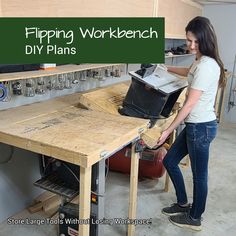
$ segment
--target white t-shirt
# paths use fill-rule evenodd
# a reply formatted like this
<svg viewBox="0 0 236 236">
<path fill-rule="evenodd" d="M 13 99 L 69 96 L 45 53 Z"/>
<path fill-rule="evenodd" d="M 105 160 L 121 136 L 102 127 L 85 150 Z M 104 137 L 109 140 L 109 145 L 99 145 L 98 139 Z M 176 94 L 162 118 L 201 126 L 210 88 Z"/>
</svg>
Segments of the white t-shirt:
<svg viewBox="0 0 236 236">
<path fill-rule="evenodd" d="M 185 120 L 185 122 L 198 123 L 211 121 L 216 119 L 215 111 L 214 107 L 216 94 L 217 92 L 218 84 L 220 76 L 220 68 L 215 60 L 207 56 L 203 56 L 198 60 L 194 61 L 192 65 L 188 74 L 188 88 L 191 88 L 203 91 L 203 92 L 199 100 Z"/>
</svg>

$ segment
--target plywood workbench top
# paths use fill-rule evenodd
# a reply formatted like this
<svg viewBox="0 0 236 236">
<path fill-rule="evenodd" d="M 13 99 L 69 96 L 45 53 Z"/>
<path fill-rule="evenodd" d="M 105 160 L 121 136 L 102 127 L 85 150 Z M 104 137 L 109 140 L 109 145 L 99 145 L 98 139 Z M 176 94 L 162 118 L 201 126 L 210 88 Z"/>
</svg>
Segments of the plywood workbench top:
<svg viewBox="0 0 236 236">
<path fill-rule="evenodd" d="M 85 167 L 91 166 L 103 157 L 106 157 L 118 150 L 131 141 L 139 137 L 139 131 L 147 126 L 147 121 L 139 119 L 114 115 L 98 111 L 83 109 L 78 105 L 81 94 L 73 94 L 48 101 L 19 107 L 6 110 L 0 111 L 1 122 L 0 123 L 0 142 L 6 143 L 12 145 L 28 150 L 50 156 L 76 164 Z"/>
<path fill-rule="evenodd" d="M 175 115 L 168 118 L 158 120 L 154 128 L 147 130 L 148 120 L 122 116 L 117 112 L 118 106 L 121 105 L 125 95 L 129 87 L 129 83 L 122 83 L 105 88 L 92 91 L 82 94 L 74 94 L 61 97 L 44 102 L 38 103 L 0 111 L 1 122 L 0 123 L 0 142 L 6 143 L 21 148 L 53 157 L 86 167 L 90 166 L 99 161 L 102 155 L 109 156 L 127 144 L 140 136 L 140 130 L 144 130 L 142 137 L 148 146 L 153 147 L 160 135 L 161 131 L 167 127 L 173 120 Z M 183 95 L 180 98 L 182 104 Z M 86 107 L 86 109 L 81 108 Z"/>
<path fill-rule="evenodd" d="M 80 171 L 80 206 L 79 219 L 88 219 L 90 216 L 91 166 L 102 159 L 108 157 L 129 143 L 137 140 L 144 132 L 146 136 L 145 142 L 150 141 L 155 145 L 156 141 L 159 137 L 161 131 L 168 126 L 170 122 L 174 119 L 175 115 L 158 121 L 155 127 L 147 130 L 148 120 L 118 115 L 117 108 L 121 104 L 128 89 L 129 85 L 125 84 L 119 84 L 102 89 L 100 89 L 83 94 L 74 94 L 43 102 L 0 111 L 1 122 L 0 123 L 0 142 L 5 143 L 72 163 L 76 164 L 81 166 Z M 136 219 L 136 214 L 138 175 L 138 167 L 139 161 L 138 154 L 134 152 L 135 146 L 134 142 L 132 148 L 131 163 L 130 186 L 130 190 L 129 219 Z M 79 224 L 79 235 L 84 236 L 89 236 L 89 224 Z M 128 225 L 128 235 L 135 235 L 135 225 Z"/>
</svg>

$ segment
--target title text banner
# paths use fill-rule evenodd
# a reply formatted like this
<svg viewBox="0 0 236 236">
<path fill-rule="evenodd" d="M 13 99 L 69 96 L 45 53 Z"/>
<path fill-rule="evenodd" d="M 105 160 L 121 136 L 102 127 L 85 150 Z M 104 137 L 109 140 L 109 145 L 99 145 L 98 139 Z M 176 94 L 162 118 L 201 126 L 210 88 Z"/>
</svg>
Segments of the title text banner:
<svg viewBox="0 0 236 236">
<path fill-rule="evenodd" d="M 164 63 L 164 18 L 0 18 L 0 33 L 1 37 L 0 52 L 0 63 L 4 64 L 27 63 L 151 63 Z"/>
</svg>

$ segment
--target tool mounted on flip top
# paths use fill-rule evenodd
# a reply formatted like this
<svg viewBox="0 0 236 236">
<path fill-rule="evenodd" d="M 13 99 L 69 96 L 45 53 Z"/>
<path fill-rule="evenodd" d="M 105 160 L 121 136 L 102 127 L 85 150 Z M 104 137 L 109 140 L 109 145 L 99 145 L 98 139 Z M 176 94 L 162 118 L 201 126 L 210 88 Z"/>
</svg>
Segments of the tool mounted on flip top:
<svg viewBox="0 0 236 236">
<path fill-rule="evenodd" d="M 128 74 L 132 76 L 132 82 L 127 93 L 122 105 L 122 108 L 119 108 L 119 114 L 146 119 L 150 119 L 151 127 L 154 125 L 157 120 L 164 117 L 168 117 L 171 113 L 173 107 L 183 89 L 187 86 L 187 81 L 179 78 L 167 72 L 163 67 L 155 65 L 149 64 L 142 64 L 140 69 L 137 71 L 132 71 Z"/>
</svg>

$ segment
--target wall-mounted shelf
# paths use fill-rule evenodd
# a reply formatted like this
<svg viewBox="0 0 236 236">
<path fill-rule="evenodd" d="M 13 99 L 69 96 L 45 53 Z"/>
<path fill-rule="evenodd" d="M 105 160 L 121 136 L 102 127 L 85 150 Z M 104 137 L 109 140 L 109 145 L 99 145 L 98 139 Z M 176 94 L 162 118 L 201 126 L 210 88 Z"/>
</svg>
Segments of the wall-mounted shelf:
<svg viewBox="0 0 236 236">
<path fill-rule="evenodd" d="M 54 69 L 48 70 L 42 70 L 30 71 L 20 72 L 8 73 L 4 73 L 0 74 L 0 82 L 12 81 L 17 80 L 32 78 L 36 78 L 41 77 L 67 73 L 81 71 L 93 69 L 97 69 L 106 67 L 123 65 L 125 64 L 88 64 L 74 65 L 70 64 L 68 65 L 58 66 Z"/>
<path fill-rule="evenodd" d="M 193 56 L 193 54 L 183 54 L 181 55 L 175 55 L 165 56 L 166 59 L 169 58 L 184 57 L 189 56 Z"/>
</svg>

